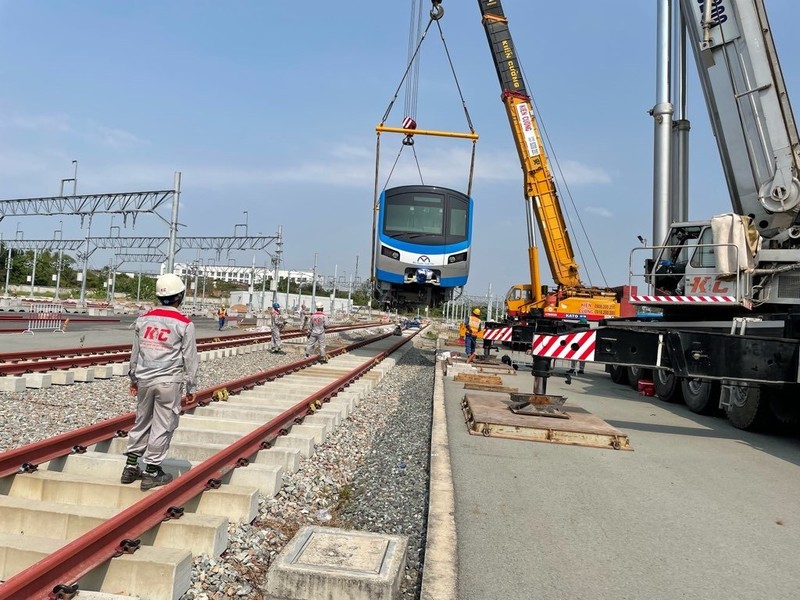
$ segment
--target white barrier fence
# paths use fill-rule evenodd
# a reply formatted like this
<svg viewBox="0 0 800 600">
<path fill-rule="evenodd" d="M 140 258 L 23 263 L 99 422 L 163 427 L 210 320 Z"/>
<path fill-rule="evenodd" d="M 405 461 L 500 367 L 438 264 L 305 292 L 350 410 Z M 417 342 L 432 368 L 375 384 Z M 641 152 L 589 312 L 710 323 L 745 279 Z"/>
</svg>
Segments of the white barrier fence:
<svg viewBox="0 0 800 600">
<path fill-rule="evenodd" d="M 27 329 L 22 333 L 29 333 L 33 335 L 35 331 L 41 331 L 50 330 L 54 332 L 63 332 L 63 326 L 65 318 L 64 308 L 63 304 L 43 303 L 36 303 L 31 305 L 28 317 L 28 324 Z"/>
</svg>

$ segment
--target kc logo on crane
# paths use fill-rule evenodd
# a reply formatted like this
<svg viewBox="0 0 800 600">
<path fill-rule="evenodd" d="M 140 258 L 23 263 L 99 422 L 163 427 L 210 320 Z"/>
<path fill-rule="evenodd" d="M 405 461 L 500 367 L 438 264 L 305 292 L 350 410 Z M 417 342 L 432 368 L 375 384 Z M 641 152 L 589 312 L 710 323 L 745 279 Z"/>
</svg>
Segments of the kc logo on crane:
<svg viewBox="0 0 800 600">
<path fill-rule="evenodd" d="M 151 340 L 156 340 L 164 342 L 168 341 L 168 337 L 170 333 L 170 329 L 166 328 L 159 328 L 150 326 L 146 326 L 145 330 L 143 335 L 144 339 Z"/>
</svg>

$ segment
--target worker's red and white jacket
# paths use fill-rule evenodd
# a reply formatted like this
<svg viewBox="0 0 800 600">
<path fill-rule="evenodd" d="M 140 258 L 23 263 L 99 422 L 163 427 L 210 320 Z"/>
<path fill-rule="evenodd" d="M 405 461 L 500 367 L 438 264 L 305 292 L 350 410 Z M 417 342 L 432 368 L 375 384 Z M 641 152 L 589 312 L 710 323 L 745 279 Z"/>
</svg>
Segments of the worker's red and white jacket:
<svg viewBox="0 0 800 600">
<path fill-rule="evenodd" d="M 129 375 L 132 383 L 143 385 L 150 385 L 158 383 L 184 383 L 186 393 L 192 393 L 196 390 L 199 367 L 199 360 L 197 352 L 195 328 L 190 319 L 171 306 L 157 307 L 136 319 L 134 327 L 135 334 L 131 354 Z"/>
<path fill-rule="evenodd" d="M 328 316 L 321 311 L 314 311 L 309 318 L 309 325 L 308 334 L 317 335 L 324 333 L 329 324 Z"/>
<path fill-rule="evenodd" d="M 282 329 L 285 324 L 285 319 L 278 309 L 273 309 L 271 315 L 271 327 L 273 328 Z"/>
</svg>

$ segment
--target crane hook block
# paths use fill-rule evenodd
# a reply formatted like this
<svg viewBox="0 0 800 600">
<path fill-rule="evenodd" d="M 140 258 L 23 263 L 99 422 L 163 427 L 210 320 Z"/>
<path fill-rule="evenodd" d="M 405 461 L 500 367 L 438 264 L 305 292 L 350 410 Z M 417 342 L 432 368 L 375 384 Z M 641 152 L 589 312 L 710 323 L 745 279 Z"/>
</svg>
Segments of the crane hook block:
<svg viewBox="0 0 800 600">
<path fill-rule="evenodd" d="M 444 9 L 441 5 L 442 0 L 431 0 L 432 6 L 430 13 L 430 18 L 433 20 L 438 20 L 442 18 L 444 14 Z"/>
</svg>

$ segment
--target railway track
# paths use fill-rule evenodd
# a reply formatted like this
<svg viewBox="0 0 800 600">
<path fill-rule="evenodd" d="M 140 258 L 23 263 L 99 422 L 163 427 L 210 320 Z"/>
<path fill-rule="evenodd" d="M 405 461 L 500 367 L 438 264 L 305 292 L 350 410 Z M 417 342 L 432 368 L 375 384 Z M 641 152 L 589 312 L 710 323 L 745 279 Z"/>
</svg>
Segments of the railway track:
<svg viewBox="0 0 800 600">
<path fill-rule="evenodd" d="M 135 416 L 131 413 L 0 454 L 0 580 L 0 599 L 71 598 L 79 590 L 93 590 L 153 598 L 177 598 L 188 589 L 193 554 L 218 555 L 226 549 L 228 522 L 250 522 L 257 508 L 258 494 L 274 495 L 278 491 L 283 473 L 296 471 L 302 458 L 311 455 L 316 444 L 349 413 L 357 399 L 367 393 L 384 372 L 375 366 L 414 336 L 398 337 L 386 332 L 332 352 L 330 362 L 321 365 L 316 356 L 202 390 L 184 409 L 185 415 L 176 434 L 164 469 L 180 475 L 171 484 L 148 492 L 119 484 L 127 432 Z"/>
<path fill-rule="evenodd" d="M 38 372 L 85 367 L 124 362 L 130 360 L 131 344 L 119 344 L 90 347 L 82 347 L 23 351 L 7 353 L 0 353 L 0 376 L 12 376 Z M 237 347 L 269 342 L 271 338 L 270 332 L 240 334 L 222 337 L 202 338 L 197 341 L 198 352 Z M 360 323 L 356 325 L 342 325 L 329 328 L 330 334 L 375 326 L 378 323 Z M 285 330 L 281 336 L 283 340 L 298 339 L 306 335 L 302 329 Z"/>
</svg>

